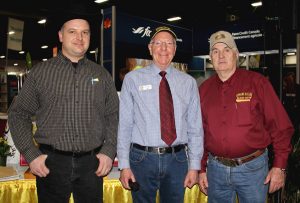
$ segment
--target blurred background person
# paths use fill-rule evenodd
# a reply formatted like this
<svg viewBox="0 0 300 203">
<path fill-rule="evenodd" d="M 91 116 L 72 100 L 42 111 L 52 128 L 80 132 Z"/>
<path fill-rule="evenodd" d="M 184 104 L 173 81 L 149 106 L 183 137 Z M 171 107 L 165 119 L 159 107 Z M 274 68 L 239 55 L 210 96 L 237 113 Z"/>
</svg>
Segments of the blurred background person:
<svg viewBox="0 0 300 203">
<path fill-rule="evenodd" d="M 295 128 L 295 129 L 299 131 L 300 111 L 300 85 L 296 83 L 296 77 L 294 72 L 290 72 L 284 77 L 283 82 L 283 95 L 282 100 L 283 98 L 283 104 Z"/>
</svg>

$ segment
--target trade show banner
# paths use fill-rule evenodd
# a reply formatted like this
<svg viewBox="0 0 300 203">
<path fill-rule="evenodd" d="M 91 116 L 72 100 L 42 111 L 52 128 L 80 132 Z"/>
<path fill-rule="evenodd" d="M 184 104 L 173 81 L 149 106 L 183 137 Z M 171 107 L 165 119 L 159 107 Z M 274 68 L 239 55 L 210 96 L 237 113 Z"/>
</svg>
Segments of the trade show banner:
<svg viewBox="0 0 300 203">
<path fill-rule="evenodd" d="M 23 32 L 24 28 L 24 21 L 19 20 L 11 18 L 9 18 L 8 21 L 8 32 L 7 45 L 7 49 L 15 50 L 17 51 L 21 51 L 22 49 Z"/>
<path fill-rule="evenodd" d="M 192 52 L 192 48 L 193 34 L 192 30 L 180 27 L 170 25 L 155 21 L 148 19 L 133 16 L 119 12 L 116 12 L 116 42 L 124 42 L 128 43 L 133 44 L 147 45 L 150 40 L 151 33 L 154 32 L 155 28 L 161 26 L 167 26 L 171 28 L 175 32 L 177 36 L 177 51 L 188 52 Z"/>
<path fill-rule="evenodd" d="M 230 32 L 235 40 L 235 41 L 240 52 L 246 52 L 264 50 L 265 43 L 264 42 L 264 31 L 262 23 L 245 23 L 241 24 L 235 24 L 207 29 L 199 29 L 195 30 L 194 39 L 194 47 L 196 51 L 196 55 L 209 55 L 209 39 L 210 35 L 217 31 L 222 30 Z"/>
</svg>

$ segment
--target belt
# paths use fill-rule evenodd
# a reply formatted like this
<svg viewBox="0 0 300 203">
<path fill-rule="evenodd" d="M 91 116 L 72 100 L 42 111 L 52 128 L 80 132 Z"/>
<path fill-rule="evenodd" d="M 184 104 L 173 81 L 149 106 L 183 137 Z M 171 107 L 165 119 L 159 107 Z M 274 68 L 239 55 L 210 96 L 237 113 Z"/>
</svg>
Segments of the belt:
<svg viewBox="0 0 300 203">
<path fill-rule="evenodd" d="M 134 143 L 132 145 L 133 149 L 134 148 L 148 152 L 159 154 L 172 153 L 178 152 L 186 147 L 187 146 L 183 144 L 171 147 L 152 147 L 142 146 L 138 144 Z"/>
<path fill-rule="evenodd" d="M 258 150 L 253 153 L 243 157 L 239 158 L 234 158 L 234 159 L 222 157 L 215 156 L 211 154 L 215 160 L 216 160 L 226 166 L 233 167 L 235 167 L 241 165 L 254 159 L 258 157 L 264 153 L 265 151 L 265 149 L 261 150 Z"/>
<path fill-rule="evenodd" d="M 65 151 L 57 149 L 56 149 L 50 145 L 44 144 L 39 144 L 39 148 L 42 150 L 52 151 L 54 153 L 62 155 L 76 157 L 80 157 L 88 155 L 92 155 L 96 154 L 100 151 L 101 147 L 101 146 L 98 147 L 92 150 L 88 151 Z"/>
</svg>

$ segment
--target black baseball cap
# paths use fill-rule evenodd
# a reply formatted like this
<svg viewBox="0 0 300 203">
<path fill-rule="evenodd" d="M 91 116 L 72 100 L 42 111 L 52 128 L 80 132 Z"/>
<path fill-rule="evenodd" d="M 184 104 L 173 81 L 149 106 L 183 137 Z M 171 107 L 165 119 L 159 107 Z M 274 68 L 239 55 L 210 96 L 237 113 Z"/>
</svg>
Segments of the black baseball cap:
<svg viewBox="0 0 300 203">
<path fill-rule="evenodd" d="M 62 26 L 68 21 L 76 19 L 81 19 L 85 20 L 89 23 L 90 27 L 94 27 L 92 28 L 99 27 L 100 29 L 102 17 L 100 10 L 93 9 L 81 3 L 73 3 L 71 4 L 67 4 L 60 8 L 56 10 L 54 18 L 57 30 L 61 29 Z"/>
</svg>

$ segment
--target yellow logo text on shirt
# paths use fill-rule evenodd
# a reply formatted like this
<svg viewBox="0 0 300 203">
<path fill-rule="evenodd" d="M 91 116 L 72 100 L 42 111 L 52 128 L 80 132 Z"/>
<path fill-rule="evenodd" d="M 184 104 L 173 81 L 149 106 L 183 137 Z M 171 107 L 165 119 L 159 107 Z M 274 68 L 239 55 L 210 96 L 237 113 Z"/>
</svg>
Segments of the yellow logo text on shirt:
<svg viewBox="0 0 300 203">
<path fill-rule="evenodd" d="M 236 102 L 248 102 L 250 101 L 252 97 L 252 93 L 250 92 L 240 92 L 242 93 L 237 93 L 236 96 Z"/>
</svg>

